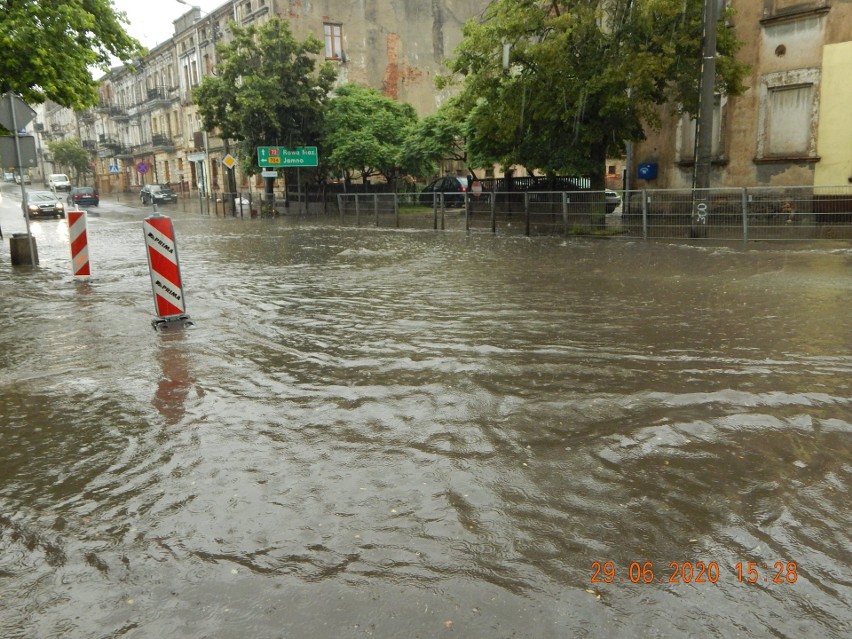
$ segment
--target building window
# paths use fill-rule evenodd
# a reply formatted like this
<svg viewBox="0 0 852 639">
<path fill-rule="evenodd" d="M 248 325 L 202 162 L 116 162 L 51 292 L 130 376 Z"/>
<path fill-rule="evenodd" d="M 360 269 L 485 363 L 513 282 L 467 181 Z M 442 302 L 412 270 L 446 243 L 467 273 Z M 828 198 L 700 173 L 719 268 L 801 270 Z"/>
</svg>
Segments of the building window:
<svg viewBox="0 0 852 639">
<path fill-rule="evenodd" d="M 341 59 L 343 50 L 342 47 L 342 24 L 326 23 L 324 25 L 325 53 L 326 59 Z"/>
<path fill-rule="evenodd" d="M 685 113 L 682 118 L 679 129 L 679 157 L 681 162 L 690 163 L 695 160 L 696 144 L 697 120 L 689 114 Z M 713 122 L 711 157 L 718 160 L 723 154 L 724 108 L 726 101 L 722 96 L 716 95 L 714 99 Z"/>
<path fill-rule="evenodd" d="M 788 158 L 816 158 L 816 138 L 818 110 L 816 99 L 819 93 L 820 69 L 800 69 L 787 72 L 780 72 L 766 75 L 761 80 L 759 101 L 757 159 Z"/>
<path fill-rule="evenodd" d="M 767 155 L 806 155 L 808 151 L 809 133 L 813 100 L 813 85 L 800 85 L 802 86 L 774 87 L 769 89 L 769 112 L 767 122 Z"/>
</svg>

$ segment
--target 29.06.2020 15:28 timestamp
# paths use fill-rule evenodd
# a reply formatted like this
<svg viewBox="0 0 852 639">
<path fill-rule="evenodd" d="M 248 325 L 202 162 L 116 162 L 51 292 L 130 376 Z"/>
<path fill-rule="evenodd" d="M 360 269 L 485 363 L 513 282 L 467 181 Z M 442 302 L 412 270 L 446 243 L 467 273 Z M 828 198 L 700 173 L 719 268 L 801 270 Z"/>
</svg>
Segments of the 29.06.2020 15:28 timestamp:
<svg viewBox="0 0 852 639">
<path fill-rule="evenodd" d="M 718 583 L 722 572 L 717 562 L 669 562 L 668 569 L 663 574 L 655 570 L 653 562 L 630 562 L 626 571 L 620 571 L 612 561 L 594 561 L 591 566 L 592 570 L 591 583 Z M 756 562 L 738 562 L 735 567 L 737 581 L 744 583 L 764 583 L 793 584 L 798 578 L 796 562 L 775 561 L 772 565 Z"/>
</svg>

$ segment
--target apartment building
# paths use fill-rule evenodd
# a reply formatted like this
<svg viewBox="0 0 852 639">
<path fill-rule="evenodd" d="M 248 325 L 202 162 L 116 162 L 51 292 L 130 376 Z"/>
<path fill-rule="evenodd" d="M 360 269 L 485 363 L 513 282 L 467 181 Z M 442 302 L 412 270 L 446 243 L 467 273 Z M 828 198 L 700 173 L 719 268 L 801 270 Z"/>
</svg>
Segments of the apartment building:
<svg viewBox="0 0 852 639">
<path fill-rule="evenodd" d="M 852 118 L 848 117 L 852 94 L 849 72 L 852 67 L 852 2 L 821 0 L 726 0 L 737 11 L 733 21 L 743 46 L 738 57 L 750 66 L 746 92 L 739 97 L 717 98 L 713 127 L 711 187 L 778 186 L 832 186 L 852 184 Z M 648 132 L 648 140 L 636 145 L 633 166 L 656 167 L 656 178 L 642 179 L 654 171 L 634 172 L 636 188 L 689 188 L 692 184 L 695 154 L 695 121 L 667 113 L 662 129 Z"/>
<path fill-rule="evenodd" d="M 448 96 L 435 89 L 434 78 L 444 70 L 443 63 L 461 40 L 463 23 L 482 12 L 488 0 L 433 0 L 429 2 L 354 0 L 345 3 L 334 0 L 231 0 L 208 14 L 195 6 L 174 22 L 174 38 L 161 44 L 133 64 L 113 69 L 101 79 L 99 105 L 80 114 L 48 104 L 43 110 L 45 140 L 76 137 L 92 152 L 98 186 L 105 193 L 135 189 L 143 183 L 166 182 L 181 190 L 219 191 L 226 189 L 224 161 L 228 156 L 227 142 L 204 130 L 192 98 L 192 91 L 216 66 L 215 43 L 232 38 L 228 26 L 232 20 L 241 25 L 261 24 L 275 15 L 288 21 L 296 38 L 302 39 L 311 33 L 324 42 L 324 58 L 337 65 L 339 83 L 356 82 L 381 90 L 385 95 L 411 103 L 422 114 L 433 112 Z M 248 186 L 246 177 L 237 174 L 239 188 Z"/>
</svg>

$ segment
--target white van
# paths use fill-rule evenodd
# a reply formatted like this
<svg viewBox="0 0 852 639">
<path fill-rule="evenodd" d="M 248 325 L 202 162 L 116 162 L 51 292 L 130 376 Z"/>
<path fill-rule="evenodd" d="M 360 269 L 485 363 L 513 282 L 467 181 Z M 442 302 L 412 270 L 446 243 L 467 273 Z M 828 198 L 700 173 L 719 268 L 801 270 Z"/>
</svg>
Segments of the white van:
<svg viewBox="0 0 852 639">
<path fill-rule="evenodd" d="M 49 176 L 48 185 L 52 191 L 70 191 L 71 186 L 70 181 L 65 174 L 52 174 Z"/>
</svg>

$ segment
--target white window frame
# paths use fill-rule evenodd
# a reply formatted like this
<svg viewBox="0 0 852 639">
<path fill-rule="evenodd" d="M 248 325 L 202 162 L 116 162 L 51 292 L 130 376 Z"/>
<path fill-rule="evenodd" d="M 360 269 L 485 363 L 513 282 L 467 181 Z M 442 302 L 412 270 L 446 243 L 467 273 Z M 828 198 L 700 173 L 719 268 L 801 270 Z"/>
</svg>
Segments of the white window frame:
<svg viewBox="0 0 852 639">
<path fill-rule="evenodd" d="M 792 157 L 804 159 L 818 159 L 817 152 L 817 140 L 821 73 L 819 67 L 767 74 L 761 78 L 759 89 L 758 135 L 756 153 L 756 160 L 769 160 L 782 157 Z M 771 91 L 810 85 L 812 87 L 810 115 L 806 148 L 803 153 L 791 155 L 772 155 L 769 151 L 770 147 Z"/>
</svg>

